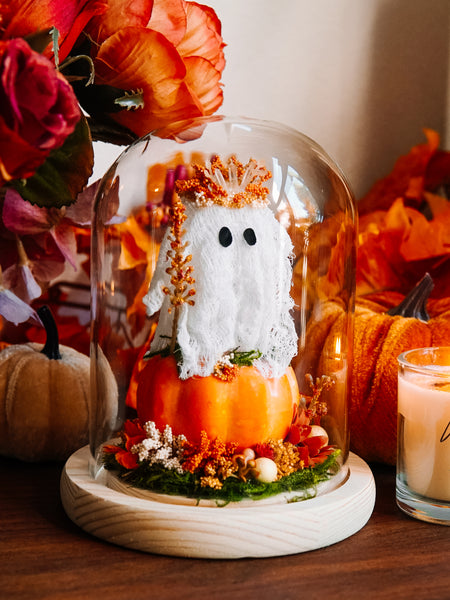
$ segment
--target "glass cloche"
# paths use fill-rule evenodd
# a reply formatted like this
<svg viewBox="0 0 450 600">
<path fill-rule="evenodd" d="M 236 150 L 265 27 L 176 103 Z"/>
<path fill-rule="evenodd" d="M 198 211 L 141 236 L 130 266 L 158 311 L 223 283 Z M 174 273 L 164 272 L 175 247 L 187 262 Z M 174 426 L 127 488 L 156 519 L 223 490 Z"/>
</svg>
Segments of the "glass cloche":
<svg viewBox="0 0 450 600">
<path fill-rule="evenodd" d="M 339 487 L 348 475 L 347 399 L 349 395 L 355 274 L 355 211 L 351 191 L 339 168 L 314 141 L 279 123 L 238 118 L 213 117 L 178 123 L 165 130 L 144 137 L 125 150 L 102 179 L 95 202 L 92 242 L 92 399 L 90 442 L 92 477 L 107 471 L 108 486 L 131 495 L 212 507 L 240 503 L 243 507 L 261 502 L 285 504 L 323 494 Z"/>
</svg>

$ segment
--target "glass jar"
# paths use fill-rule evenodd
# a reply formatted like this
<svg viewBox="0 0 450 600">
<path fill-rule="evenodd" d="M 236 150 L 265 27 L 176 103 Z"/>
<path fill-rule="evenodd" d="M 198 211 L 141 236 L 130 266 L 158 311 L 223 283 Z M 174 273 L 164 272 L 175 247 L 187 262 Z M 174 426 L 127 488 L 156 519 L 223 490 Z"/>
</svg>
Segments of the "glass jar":
<svg viewBox="0 0 450 600">
<path fill-rule="evenodd" d="M 172 338 L 183 357 L 177 376 L 185 381 L 219 377 L 222 386 L 234 377 L 238 360 L 255 360 L 254 365 L 244 365 L 266 379 L 280 379 L 288 367 L 290 384 L 296 398 L 278 441 L 288 440 L 293 447 L 306 447 L 303 466 L 315 466 L 326 448 L 337 457 L 330 479 L 338 484 L 345 477 L 348 454 L 347 401 L 349 394 L 355 278 L 355 207 L 349 186 L 336 164 L 314 141 L 288 127 L 274 122 L 216 116 L 183 122 L 139 140 L 124 151 L 102 179 L 95 202 L 92 238 L 91 291 L 91 338 L 92 384 L 90 445 L 92 456 L 92 471 L 95 476 L 105 463 L 104 443 L 115 439 L 126 423 L 136 423 L 140 380 L 150 355 L 169 351 L 170 319 L 179 314 L 178 337 Z M 235 455 L 249 448 L 273 459 L 265 444 L 275 431 L 260 424 L 259 413 L 272 410 L 271 420 L 280 419 L 281 408 L 254 403 L 250 429 L 258 430 L 255 437 L 234 437 L 221 422 L 229 419 L 229 404 L 246 404 L 251 387 L 241 388 L 241 398 L 227 398 L 215 413 L 200 421 L 197 428 L 206 428 L 210 440 L 228 435 L 227 442 L 236 442 Z M 186 221 L 180 220 L 177 234 L 173 226 L 174 206 L 180 199 Z M 176 245 L 184 241 L 183 270 L 176 270 Z M 179 431 L 172 415 L 170 422 L 174 435 L 192 434 L 191 423 Z M 207 408 L 200 402 L 187 419 L 195 422 Z M 310 443 L 313 424 L 322 440 L 320 447 Z M 184 291 L 177 299 L 183 306 L 177 314 L 175 287 L 181 283 Z M 130 445 L 122 432 L 122 450 L 131 456 Z M 166 379 L 167 403 L 171 402 L 172 382 Z M 156 409 L 161 427 L 166 414 L 163 409 Z M 221 205 L 215 194 L 237 204 Z M 227 246 L 236 253 L 228 265 Z M 220 156 L 220 163 L 210 166 L 211 157 Z M 175 183 L 190 181 L 197 177 L 197 185 Z M 254 186 L 242 191 L 253 176 Z M 206 393 L 215 395 L 213 383 Z M 243 214 L 250 214 L 247 227 Z M 213 353 L 223 352 L 220 361 Z"/>
</svg>

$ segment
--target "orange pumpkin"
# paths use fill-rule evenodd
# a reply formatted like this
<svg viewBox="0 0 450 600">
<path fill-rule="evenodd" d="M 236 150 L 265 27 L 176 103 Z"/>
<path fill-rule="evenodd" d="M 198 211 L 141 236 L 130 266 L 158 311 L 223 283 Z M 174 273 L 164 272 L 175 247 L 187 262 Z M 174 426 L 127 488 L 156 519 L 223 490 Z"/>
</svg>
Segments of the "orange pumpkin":
<svg viewBox="0 0 450 600">
<path fill-rule="evenodd" d="M 255 367 L 249 366 L 239 367 L 236 377 L 230 381 L 223 381 L 215 376 L 201 377 L 195 376 L 185 380 L 179 379 L 175 358 L 171 355 L 164 357 L 157 355 L 150 358 L 140 374 L 137 390 L 137 413 L 141 422 L 154 421 L 159 430 L 163 430 L 166 424 L 170 425 L 175 435 L 183 434 L 191 441 L 199 442 L 201 430 L 205 431 L 210 439 L 218 437 L 226 442 L 234 442 L 243 447 L 250 447 L 271 438 L 282 439 L 287 435 L 292 419 L 294 406 L 298 404 L 299 394 L 294 372 L 289 367 L 282 377 L 270 379 L 263 377 Z"/>
<path fill-rule="evenodd" d="M 428 322 L 424 309 L 430 288 L 430 278 L 426 276 L 406 298 L 390 292 L 380 293 L 371 299 L 361 298 L 356 299 L 354 330 L 352 383 L 349 409 L 350 449 L 367 460 L 395 465 L 396 457 L 397 411 L 397 358 L 400 353 L 413 348 L 440 345 L 450 345 L 450 299 L 428 302 L 427 307 L 430 313 Z M 346 316 L 340 304 L 336 302 L 328 302 L 324 311 L 324 319 L 310 324 L 306 342 L 310 354 L 313 359 L 312 372 L 317 374 L 328 373 L 327 357 L 333 350 L 337 333 L 342 331 L 342 321 Z M 398 310 L 391 308 L 400 297 L 402 302 Z"/>
</svg>

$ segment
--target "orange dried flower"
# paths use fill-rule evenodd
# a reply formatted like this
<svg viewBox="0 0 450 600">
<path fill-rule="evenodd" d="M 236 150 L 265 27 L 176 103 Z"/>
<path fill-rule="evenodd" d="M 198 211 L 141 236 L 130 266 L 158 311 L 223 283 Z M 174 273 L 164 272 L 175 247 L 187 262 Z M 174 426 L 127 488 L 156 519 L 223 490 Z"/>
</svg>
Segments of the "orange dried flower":
<svg viewBox="0 0 450 600">
<path fill-rule="evenodd" d="M 202 466 L 209 455 L 210 441 L 205 431 L 201 431 L 200 438 L 200 442 L 196 443 L 186 441 L 183 453 L 183 469 L 192 473 L 197 470 Z"/>
<path fill-rule="evenodd" d="M 237 444 L 229 442 L 225 442 L 219 438 L 212 440 L 209 439 L 205 431 L 201 431 L 200 442 L 196 443 L 186 441 L 183 453 L 183 469 L 192 473 L 196 472 L 203 476 L 201 479 L 203 485 L 214 484 L 210 487 L 217 487 L 217 481 L 221 482 L 236 471 L 237 467 L 233 463 L 232 459 L 237 449 Z"/>
<path fill-rule="evenodd" d="M 175 307 L 170 348 L 170 352 L 173 353 L 176 346 L 179 311 L 180 306 L 185 303 L 192 305 L 195 303 L 192 299 L 196 292 L 192 286 L 196 280 L 192 277 L 193 267 L 188 264 L 192 259 L 191 255 L 184 256 L 184 252 L 188 244 L 182 241 L 185 231 L 182 226 L 186 219 L 185 208 L 179 197 L 175 196 L 171 210 L 171 215 L 172 221 L 170 241 L 170 248 L 167 253 L 167 257 L 171 260 L 171 265 L 165 270 L 171 277 L 170 282 L 173 288 L 164 287 L 163 292 L 170 297 L 171 307 L 169 313 Z"/>
<path fill-rule="evenodd" d="M 266 181 L 272 177 L 271 172 L 251 158 L 246 165 L 241 164 L 233 154 L 225 164 L 216 154 L 211 160 L 209 167 L 193 164 L 194 176 L 190 179 L 178 181 L 176 185 L 178 193 L 185 195 L 188 199 L 204 205 L 215 204 L 231 208 L 240 208 L 246 205 L 266 206 L 267 202 L 268 188 L 262 185 Z"/>
</svg>

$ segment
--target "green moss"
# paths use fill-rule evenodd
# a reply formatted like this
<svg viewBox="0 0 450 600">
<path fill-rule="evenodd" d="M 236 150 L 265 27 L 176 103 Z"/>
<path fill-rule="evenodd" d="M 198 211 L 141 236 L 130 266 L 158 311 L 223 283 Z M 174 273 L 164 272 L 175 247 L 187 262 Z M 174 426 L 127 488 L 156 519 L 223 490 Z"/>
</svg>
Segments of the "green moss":
<svg viewBox="0 0 450 600">
<path fill-rule="evenodd" d="M 228 477 L 220 490 L 201 486 L 200 479 L 198 475 L 187 472 L 179 473 L 174 470 L 170 470 L 158 465 L 151 466 L 147 463 L 143 463 L 137 468 L 133 470 L 127 470 L 118 464 L 113 454 L 104 454 L 104 465 L 106 469 L 117 471 L 119 478 L 130 485 L 139 488 L 163 494 L 183 496 L 198 499 L 206 499 L 215 500 L 219 506 L 245 499 L 260 500 L 284 492 L 306 491 L 312 488 L 313 492 L 292 501 L 314 497 L 314 489 L 319 483 L 329 480 L 339 469 L 337 458 L 341 451 L 337 450 L 322 463 L 316 466 L 303 469 L 272 483 L 264 483 L 251 479 L 245 482 L 235 477 Z"/>
</svg>

